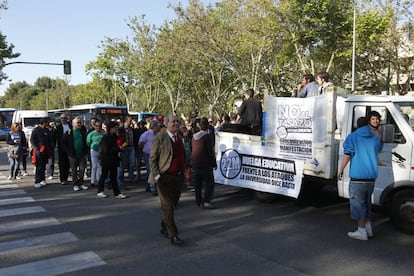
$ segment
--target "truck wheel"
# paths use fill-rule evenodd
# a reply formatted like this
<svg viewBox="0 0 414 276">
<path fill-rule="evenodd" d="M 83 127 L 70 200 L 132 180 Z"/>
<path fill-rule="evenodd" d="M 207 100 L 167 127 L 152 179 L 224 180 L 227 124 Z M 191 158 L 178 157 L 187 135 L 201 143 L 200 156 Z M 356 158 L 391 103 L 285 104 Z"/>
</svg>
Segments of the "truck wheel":
<svg viewBox="0 0 414 276">
<path fill-rule="evenodd" d="M 277 196 L 276 194 L 268 193 L 267 192 L 253 191 L 255 192 L 255 196 L 257 200 L 263 203 L 271 203 L 275 201 Z"/>
<path fill-rule="evenodd" d="M 392 197 L 391 210 L 391 220 L 396 227 L 402 232 L 407 234 L 414 235 L 414 190 L 403 190 L 398 192 Z"/>
</svg>

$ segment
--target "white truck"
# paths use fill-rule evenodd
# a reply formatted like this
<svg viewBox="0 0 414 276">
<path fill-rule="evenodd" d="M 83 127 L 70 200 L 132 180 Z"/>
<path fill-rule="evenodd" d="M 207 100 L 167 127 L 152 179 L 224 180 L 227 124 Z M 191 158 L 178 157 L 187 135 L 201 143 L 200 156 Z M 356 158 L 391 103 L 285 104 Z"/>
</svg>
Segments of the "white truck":
<svg viewBox="0 0 414 276">
<path fill-rule="evenodd" d="M 350 179 L 348 165 L 340 181 L 336 177 L 343 155 L 342 144 L 349 133 L 356 129 L 356 120 L 374 110 L 381 114 L 381 131 L 384 144 L 383 149 L 379 156 L 379 175 L 376 181 L 372 200 L 373 204 L 381 206 L 387 210 L 392 221 L 402 232 L 414 235 L 414 97 L 396 96 L 367 96 L 363 95 L 337 96 L 333 87 L 324 95 L 305 99 L 295 98 L 281 98 L 270 96 L 265 96 L 265 104 L 262 136 L 222 131 L 216 133 L 216 144 L 218 168 L 215 172 L 216 183 L 248 188 L 255 190 L 258 198 L 267 201 L 275 197 L 277 193 L 298 198 L 302 184 L 306 185 L 308 179 L 322 183 L 331 183 L 337 186 L 339 196 L 349 198 L 348 188 Z"/>
</svg>

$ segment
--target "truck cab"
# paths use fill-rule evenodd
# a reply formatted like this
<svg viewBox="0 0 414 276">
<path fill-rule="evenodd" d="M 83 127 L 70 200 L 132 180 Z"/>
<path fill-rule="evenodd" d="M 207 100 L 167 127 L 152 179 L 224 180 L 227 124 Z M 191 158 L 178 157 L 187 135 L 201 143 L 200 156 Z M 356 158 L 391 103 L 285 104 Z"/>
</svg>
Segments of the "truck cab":
<svg viewBox="0 0 414 276">
<path fill-rule="evenodd" d="M 389 213 L 391 219 L 402 231 L 414 234 L 414 191 L 413 156 L 414 134 L 413 130 L 414 120 L 414 98 L 410 97 L 376 96 L 351 96 L 345 99 L 345 104 L 343 122 L 342 127 L 339 131 L 340 137 L 340 149 L 347 135 L 356 128 L 356 122 L 359 117 L 368 115 L 372 111 L 377 111 L 381 116 L 380 128 L 386 126 L 392 126 L 394 130 L 390 141 L 384 142 L 383 149 L 379 155 L 379 174 L 376 180 L 372 200 L 373 204 L 385 207 Z M 338 181 L 338 194 L 343 197 L 349 198 L 349 167 L 347 167 L 343 178 Z M 338 162 L 342 162 L 343 150 L 340 150 Z"/>
<path fill-rule="evenodd" d="M 414 165 L 413 155 L 414 135 L 413 131 L 414 119 L 414 97 L 396 96 L 364 96 L 352 95 L 338 96 L 333 88 L 323 95 L 303 99 L 266 96 L 262 136 L 219 131 L 216 135 L 217 165 L 219 169 L 215 171 L 215 179 L 217 183 L 253 189 L 261 200 L 270 201 L 272 194 L 280 194 L 297 198 L 302 185 L 307 185 L 306 179 L 320 179 L 319 183 L 328 183 L 337 186 L 339 196 L 349 198 L 349 165 L 345 170 L 341 181 L 336 178 L 343 157 L 343 143 L 348 135 L 355 129 L 358 118 L 366 116 L 373 110 L 381 114 L 380 130 L 384 144 L 379 156 L 379 174 L 376 180 L 372 201 L 376 205 L 384 207 L 388 212 L 393 223 L 404 232 L 414 235 Z"/>
</svg>

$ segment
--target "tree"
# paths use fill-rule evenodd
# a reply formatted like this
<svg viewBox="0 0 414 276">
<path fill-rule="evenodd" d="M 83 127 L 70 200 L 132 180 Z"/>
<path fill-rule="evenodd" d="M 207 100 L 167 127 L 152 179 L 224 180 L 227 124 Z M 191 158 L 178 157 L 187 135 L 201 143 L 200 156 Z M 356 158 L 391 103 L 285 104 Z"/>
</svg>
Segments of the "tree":
<svg viewBox="0 0 414 276">
<path fill-rule="evenodd" d="M 6 74 L 2 71 L 5 66 L 7 65 L 6 63 L 6 59 L 11 59 L 16 58 L 20 56 L 20 53 L 13 53 L 14 46 L 13 44 L 9 44 L 6 39 L 6 37 L 0 30 L 0 85 L 3 80 L 4 80 L 8 78 Z M 7 1 L 2 1 L 0 4 L 0 11 L 2 10 L 6 10 L 7 8 Z"/>
<path fill-rule="evenodd" d="M 2 96 L 2 100 L 3 106 L 4 107 L 16 108 L 17 109 L 21 107 L 20 98 L 19 100 L 20 96 L 19 95 L 22 90 L 30 86 L 28 83 L 24 82 L 17 82 L 15 83 L 11 83 L 8 88 L 5 92 L 4 96 Z"/>
</svg>

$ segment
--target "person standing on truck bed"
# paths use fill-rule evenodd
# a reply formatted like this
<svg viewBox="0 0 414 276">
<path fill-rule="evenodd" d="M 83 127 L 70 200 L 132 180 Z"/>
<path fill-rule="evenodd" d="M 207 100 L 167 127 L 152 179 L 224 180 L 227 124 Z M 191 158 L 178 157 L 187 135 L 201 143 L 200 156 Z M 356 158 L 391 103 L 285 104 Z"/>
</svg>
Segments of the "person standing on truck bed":
<svg viewBox="0 0 414 276">
<path fill-rule="evenodd" d="M 372 237 L 373 233 L 370 219 L 371 217 L 371 197 L 373 192 L 375 181 L 378 175 L 378 154 L 381 150 L 383 145 L 379 137 L 372 131 L 370 126 L 366 125 L 378 114 L 372 113 L 368 116 L 368 120 L 358 119 L 358 126 L 363 125 L 348 135 L 343 145 L 344 154 L 341 166 L 338 175 L 339 181 L 342 177 L 344 169 L 350 160 L 350 168 L 349 172 L 350 178 L 349 191 L 351 218 L 357 221 L 358 229 L 353 232 L 347 232 L 350 238 L 361 240 L 368 240 L 368 237 Z"/>
<path fill-rule="evenodd" d="M 248 125 L 251 129 L 251 134 L 256 135 L 261 135 L 262 119 L 262 107 L 261 102 L 253 98 L 254 94 L 254 90 L 250 88 L 245 91 L 245 98 L 240 107 L 237 116 L 236 120 L 239 124 Z"/>
<path fill-rule="evenodd" d="M 320 86 L 319 89 L 319 94 L 323 94 L 327 92 L 327 88 L 329 87 L 333 87 L 334 86 L 332 82 L 330 82 L 330 76 L 328 72 L 327 72 L 322 71 L 317 74 L 317 81 Z"/>
<path fill-rule="evenodd" d="M 302 88 L 299 92 L 297 96 L 297 97 L 301 98 L 305 98 L 319 95 L 319 86 L 315 81 L 315 79 L 313 75 L 311 74 L 306 74 L 303 76 L 302 85 L 303 86 Z"/>
</svg>

